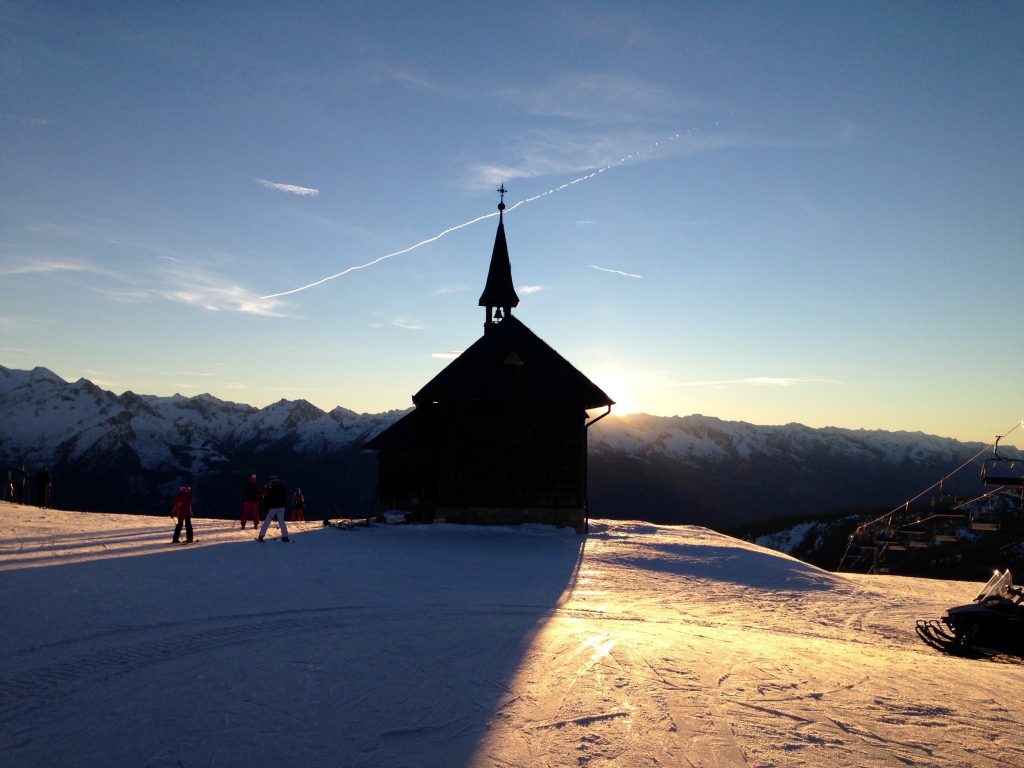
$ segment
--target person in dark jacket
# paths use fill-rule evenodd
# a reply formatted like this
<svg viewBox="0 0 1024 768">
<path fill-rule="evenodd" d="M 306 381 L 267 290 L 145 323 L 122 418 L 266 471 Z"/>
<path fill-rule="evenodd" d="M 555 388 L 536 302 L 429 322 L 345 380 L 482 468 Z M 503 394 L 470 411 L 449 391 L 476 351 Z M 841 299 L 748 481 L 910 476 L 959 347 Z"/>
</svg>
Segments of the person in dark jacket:
<svg viewBox="0 0 1024 768">
<path fill-rule="evenodd" d="M 260 522 L 260 510 L 262 498 L 262 492 L 257 481 L 257 477 L 254 473 L 248 481 L 242 492 L 242 506 L 241 529 L 245 528 L 247 520 L 251 517 L 253 521 L 253 529 L 259 528 Z"/>
<path fill-rule="evenodd" d="M 47 466 L 44 466 L 43 469 L 37 472 L 35 477 L 36 485 L 36 504 L 40 507 L 49 507 L 51 497 L 52 479 Z"/>
<path fill-rule="evenodd" d="M 266 509 L 266 516 L 261 526 L 257 540 L 262 542 L 272 519 L 276 518 L 281 530 L 281 542 L 290 542 L 285 518 L 285 514 L 288 500 L 286 486 L 277 476 L 271 476 L 264 498 Z"/>
<path fill-rule="evenodd" d="M 28 488 L 29 474 L 23 462 L 19 467 L 14 470 L 14 481 L 16 500 L 17 503 L 24 504 L 28 504 Z"/>
<path fill-rule="evenodd" d="M 191 506 L 195 495 L 190 486 L 182 484 L 172 506 L 172 517 L 177 517 L 177 522 L 173 536 L 172 543 L 180 543 L 189 544 L 193 543 L 192 510 Z M 183 524 L 186 530 L 186 542 L 180 542 L 180 536 Z"/>
</svg>

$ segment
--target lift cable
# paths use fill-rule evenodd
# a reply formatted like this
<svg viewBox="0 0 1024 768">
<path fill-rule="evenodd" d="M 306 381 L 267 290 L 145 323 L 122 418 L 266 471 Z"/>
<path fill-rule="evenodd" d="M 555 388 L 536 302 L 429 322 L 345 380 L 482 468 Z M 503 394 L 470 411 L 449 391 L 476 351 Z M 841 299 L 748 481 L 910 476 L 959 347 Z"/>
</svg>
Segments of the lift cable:
<svg viewBox="0 0 1024 768">
<path fill-rule="evenodd" d="M 886 518 L 891 516 L 901 509 L 909 510 L 909 505 L 936 488 L 941 488 L 944 482 L 960 472 L 984 454 L 996 448 L 986 447 L 931 485 L 912 498 L 901 503 L 888 512 L 868 522 L 863 523 L 857 527 L 849 537 L 847 546 L 836 571 L 841 570 L 856 537 L 863 531 L 879 523 Z M 1024 424 L 1024 418 L 1003 434 L 996 437 L 996 447 L 1001 439 L 1006 437 Z M 990 494 L 984 494 L 973 501 L 983 499 Z M 970 502 L 965 502 L 956 508 L 961 507 Z M 1001 489 L 996 489 L 990 493 L 994 493 Z"/>
</svg>

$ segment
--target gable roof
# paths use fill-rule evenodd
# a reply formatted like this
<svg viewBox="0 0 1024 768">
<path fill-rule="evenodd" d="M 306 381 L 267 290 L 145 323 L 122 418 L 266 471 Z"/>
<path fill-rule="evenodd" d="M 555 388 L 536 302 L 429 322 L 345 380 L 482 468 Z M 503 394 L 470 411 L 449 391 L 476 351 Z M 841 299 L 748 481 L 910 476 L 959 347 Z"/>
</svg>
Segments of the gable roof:
<svg viewBox="0 0 1024 768">
<path fill-rule="evenodd" d="M 538 402 L 563 403 L 586 409 L 609 406 L 615 403 L 611 398 L 515 317 L 510 316 L 490 327 L 488 331 L 413 396 L 413 404 L 475 400 L 499 402 Z"/>
<path fill-rule="evenodd" d="M 414 409 L 361 446 L 365 449 L 376 450 L 395 448 L 404 448 L 419 447 L 425 444 L 425 437 L 429 430 L 426 425 L 424 411 L 420 409 Z"/>
</svg>

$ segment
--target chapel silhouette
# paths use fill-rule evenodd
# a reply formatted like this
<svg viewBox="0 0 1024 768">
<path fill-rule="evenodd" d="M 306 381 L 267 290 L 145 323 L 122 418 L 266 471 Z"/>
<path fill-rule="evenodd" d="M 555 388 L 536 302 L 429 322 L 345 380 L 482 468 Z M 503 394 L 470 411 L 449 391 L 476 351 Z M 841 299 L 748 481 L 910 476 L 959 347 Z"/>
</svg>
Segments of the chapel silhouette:
<svg viewBox="0 0 1024 768">
<path fill-rule="evenodd" d="M 484 334 L 412 397 L 415 408 L 364 446 L 378 452 L 379 478 L 374 512 L 401 511 L 411 521 L 493 524 L 541 523 L 573 527 L 581 533 L 587 528 L 587 427 L 610 412 L 613 400 L 511 313 L 520 301 L 514 289 L 503 219 L 505 189 L 502 185 L 498 225 L 485 286 L 478 303 L 485 311 Z M 590 420 L 587 410 L 605 409 L 603 413 Z"/>
</svg>

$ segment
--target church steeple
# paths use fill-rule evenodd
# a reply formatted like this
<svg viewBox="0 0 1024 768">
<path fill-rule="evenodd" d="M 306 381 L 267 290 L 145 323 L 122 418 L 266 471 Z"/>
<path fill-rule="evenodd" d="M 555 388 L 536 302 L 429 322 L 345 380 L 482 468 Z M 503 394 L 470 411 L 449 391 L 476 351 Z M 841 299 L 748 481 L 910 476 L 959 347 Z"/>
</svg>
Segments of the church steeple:
<svg viewBox="0 0 1024 768">
<path fill-rule="evenodd" d="M 519 300 L 513 285 L 503 221 L 503 213 L 505 206 L 503 199 L 507 191 L 502 184 L 498 191 L 501 197 L 498 205 L 499 221 L 485 287 L 477 305 L 486 307 L 485 332 L 506 317 L 510 316 L 512 308 L 518 306 Z"/>
</svg>

